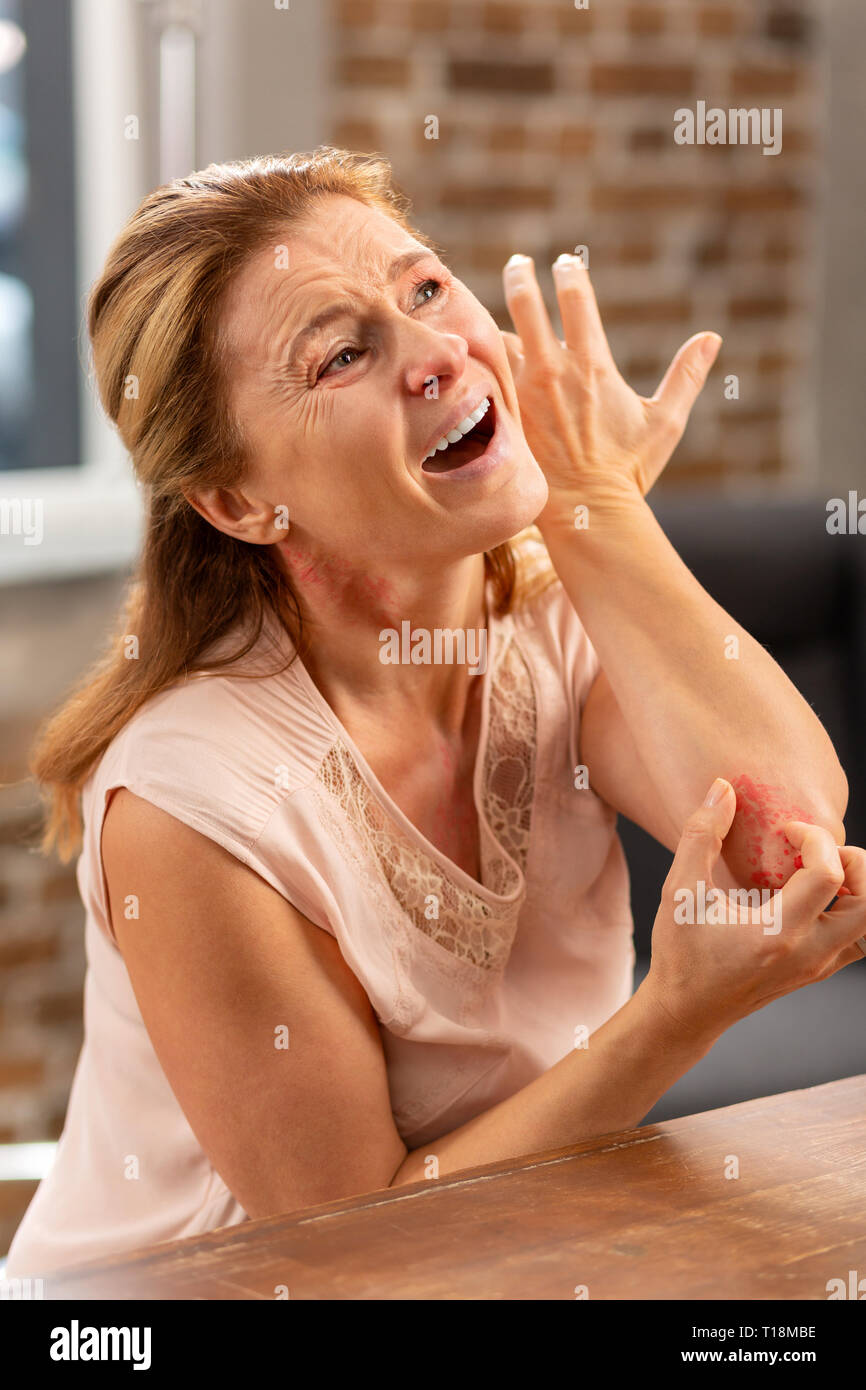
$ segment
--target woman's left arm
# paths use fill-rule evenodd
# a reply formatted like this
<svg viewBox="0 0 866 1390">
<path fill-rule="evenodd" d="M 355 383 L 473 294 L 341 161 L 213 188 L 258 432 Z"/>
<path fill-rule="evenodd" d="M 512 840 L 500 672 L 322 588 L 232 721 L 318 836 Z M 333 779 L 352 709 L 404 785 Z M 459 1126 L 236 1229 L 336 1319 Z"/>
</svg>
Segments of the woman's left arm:
<svg viewBox="0 0 866 1390">
<path fill-rule="evenodd" d="M 825 826 L 841 845 L 848 784 L 829 738 L 816 716 L 768 653 L 705 592 L 666 538 L 644 498 L 677 444 L 720 344 L 717 334 L 699 334 L 682 346 L 653 398 L 641 398 L 623 382 L 610 353 L 587 272 L 576 257 L 556 263 L 554 272 L 565 340 L 556 339 L 529 258 L 520 258 L 505 268 L 506 301 L 519 336 L 505 335 L 526 437 L 549 482 L 549 500 L 538 522 L 559 577 L 597 651 L 601 668 L 583 710 L 580 753 L 592 786 L 606 800 L 673 850 L 690 811 L 718 775 L 735 785 L 738 809 L 723 851 L 732 884 L 777 888 L 789 878 L 796 855 L 780 828 L 789 819 L 807 820 Z"/>
</svg>

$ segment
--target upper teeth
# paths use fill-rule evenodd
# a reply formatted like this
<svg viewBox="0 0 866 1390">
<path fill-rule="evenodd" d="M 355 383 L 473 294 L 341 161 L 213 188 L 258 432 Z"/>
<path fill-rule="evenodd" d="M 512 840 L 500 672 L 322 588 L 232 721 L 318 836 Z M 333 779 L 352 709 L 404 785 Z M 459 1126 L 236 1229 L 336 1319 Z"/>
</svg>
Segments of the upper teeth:
<svg viewBox="0 0 866 1390">
<path fill-rule="evenodd" d="M 457 425 L 439 439 L 426 456 L 425 460 L 433 456 L 435 452 L 445 450 L 450 443 L 456 442 L 473 428 L 486 413 L 490 405 L 490 399 L 485 397 L 481 404 L 472 412 L 461 420 Z"/>
</svg>

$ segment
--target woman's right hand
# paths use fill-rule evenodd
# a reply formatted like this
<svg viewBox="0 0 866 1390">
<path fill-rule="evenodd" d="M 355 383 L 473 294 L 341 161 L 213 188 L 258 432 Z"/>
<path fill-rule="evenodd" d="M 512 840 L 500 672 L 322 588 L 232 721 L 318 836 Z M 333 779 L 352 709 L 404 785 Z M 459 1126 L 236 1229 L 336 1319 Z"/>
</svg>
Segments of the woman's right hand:
<svg viewBox="0 0 866 1390">
<path fill-rule="evenodd" d="M 866 934 L 866 851 L 856 847 L 837 847 L 830 833 L 819 826 L 793 821 L 784 826 L 786 836 L 798 851 L 802 865 L 775 896 L 758 891 L 764 906 L 764 921 L 743 906 L 738 913 L 727 890 L 719 890 L 722 921 L 699 921 L 700 916 L 714 916 L 712 909 L 699 910 L 713 888 L 713 871 L 736 810 L 736 795 L 728 782 L 716 805 L 703 804 L 687 821 L 666 881 L 653 929 L 651 967 L 641 987 L 688 1036 L 715 1039 L 731 1025 L 776 998 L 831 975 L 844 966 L 865 958 L 855 941 Z M 693 921 L 682 920 L 694 903 Z M 839 897 L 830 910 L 824 910 L 837 893 Z"/>
</svg>

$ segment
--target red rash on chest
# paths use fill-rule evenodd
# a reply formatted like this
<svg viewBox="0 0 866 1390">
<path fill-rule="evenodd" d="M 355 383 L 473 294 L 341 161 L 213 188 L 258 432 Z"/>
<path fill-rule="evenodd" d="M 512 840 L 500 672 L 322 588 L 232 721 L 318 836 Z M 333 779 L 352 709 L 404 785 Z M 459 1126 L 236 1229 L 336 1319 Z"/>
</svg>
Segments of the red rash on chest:
<svg viewBox="0 0 866 1390">
<path fill-rule="evenodd" d="M 736 814 L 731 834 L 751 870 L 750 881 L 760 887 L 775 889 L 780 888 L 794 870 L 802 867 L 802 860 L 780 827 L 785 821 L 796 820 L 813 823 L 812 816 L 786 799 L 784 789 L 759 782 L 744 774 L 732 780 L 737 800 Z"/>
</svg>

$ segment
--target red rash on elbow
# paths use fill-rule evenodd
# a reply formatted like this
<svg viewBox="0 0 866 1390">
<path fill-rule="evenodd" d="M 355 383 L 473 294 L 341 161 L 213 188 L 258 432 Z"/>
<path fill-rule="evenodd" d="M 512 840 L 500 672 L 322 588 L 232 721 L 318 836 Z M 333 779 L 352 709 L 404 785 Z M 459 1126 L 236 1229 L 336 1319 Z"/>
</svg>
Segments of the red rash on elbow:
<svg viewBox="0 0 866 1390">
<path fill-rule="evenodd" d="M 749 881 L 760 887 L 775 889 L 781 887 L 794 870 L 802 867 L 802 860 L 780 826 L 790 819 L 814 823 L 812 815 L 787 801 L 783 789 L 758 782 L 744 774 L 731 781 L 737 797 L 736 814 L 730 834 L 738 859 L 741 854 L 749 870 Z"/>
</svg>

